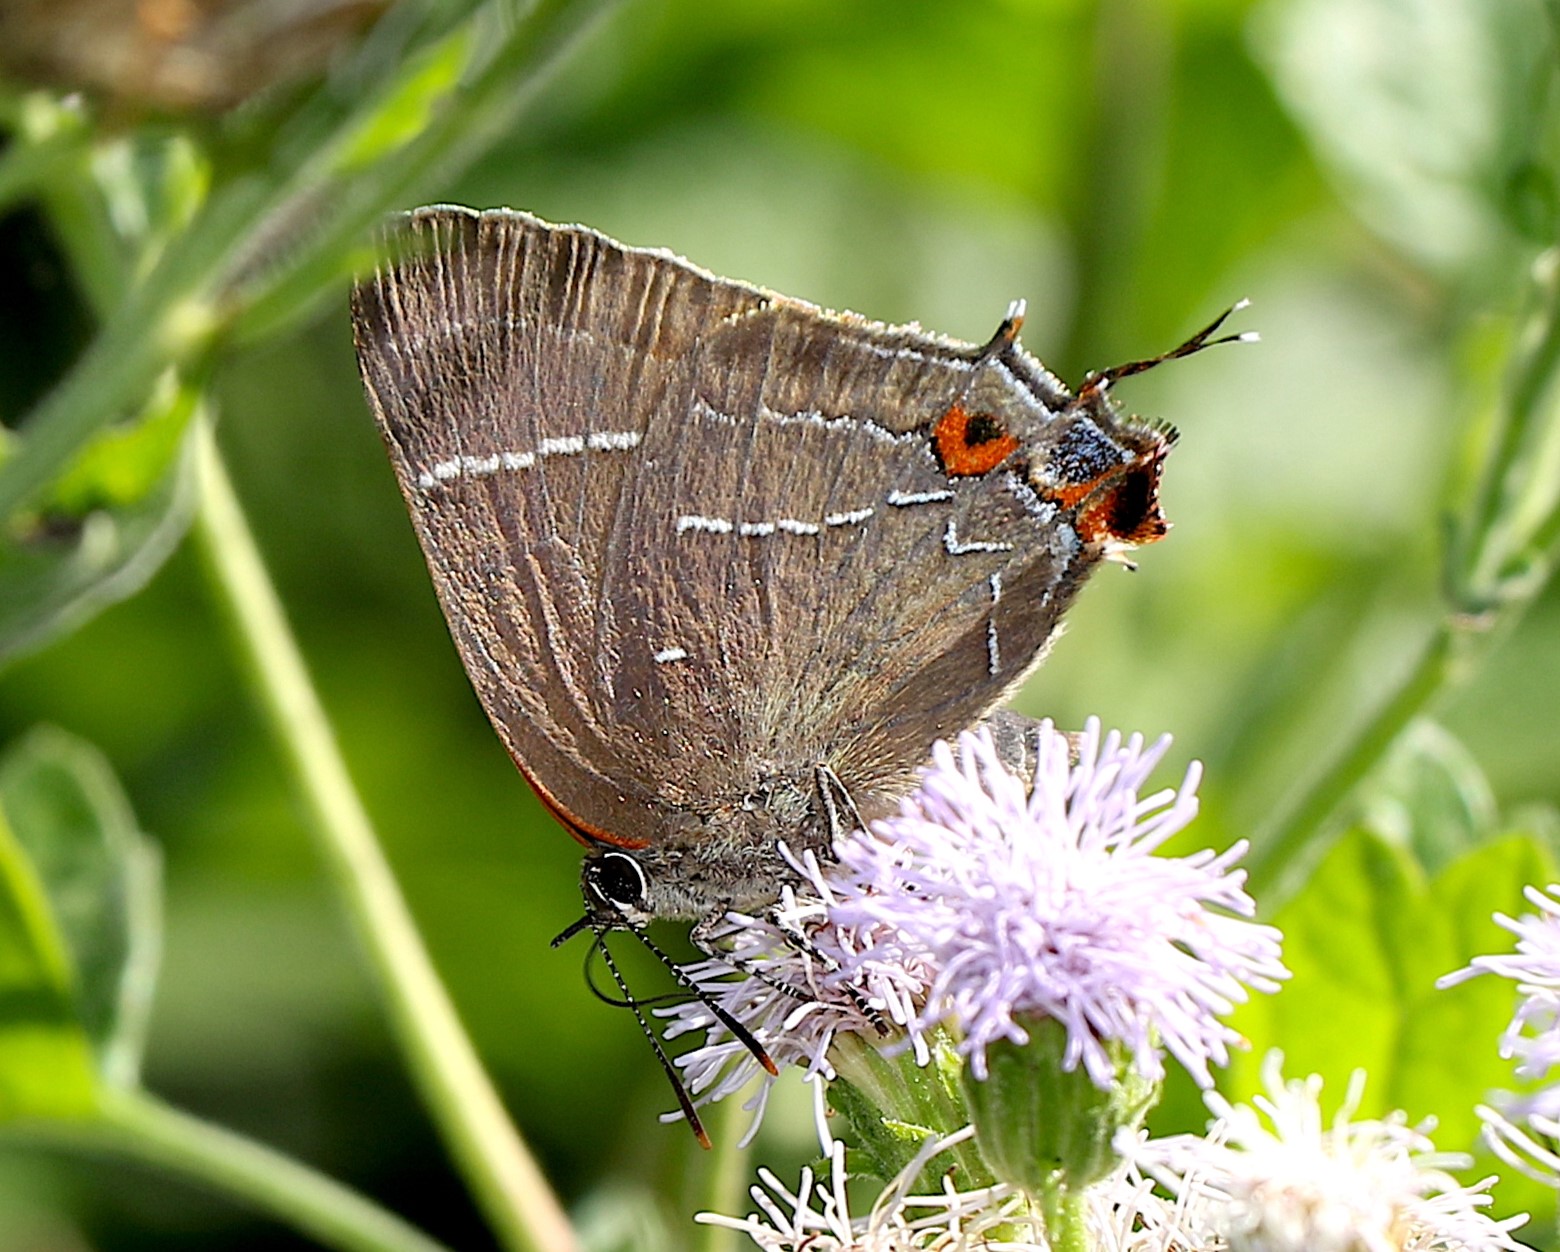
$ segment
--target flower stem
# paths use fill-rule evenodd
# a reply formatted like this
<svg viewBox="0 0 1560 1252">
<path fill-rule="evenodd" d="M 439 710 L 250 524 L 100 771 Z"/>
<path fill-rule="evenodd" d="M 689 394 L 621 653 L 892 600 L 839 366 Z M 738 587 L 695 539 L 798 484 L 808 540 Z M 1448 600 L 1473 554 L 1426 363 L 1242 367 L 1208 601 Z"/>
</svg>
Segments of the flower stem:
<svg viewBox="0 0 1560 1252">
<path fill-rule="evenodd" d="M 1120 342 L 1106 340 L 1138 325 L 1142 306 L 1130 303 L 1140 287 L 1134 280 L 1142 266 L 1144 236 L 1164 195 L 1165 152 L 1177 40 L 1174 11 L 1150 0 L 1103 0 L 1091 8 L 1089 54 L 1076 70 L 1082 113 L 1075 146 L 1078 178 L 1065 225 L 1075 242 L 1074 272 L 1088 277 L 1076 290 L 1064 340 L 1052 363 L 1076 381 L 1084 371 L 1108 364 L 1103 355 L 1120 349 Z M 1119 90 L 1123 80 L 1134 84 L 1129 98 Z"/>
<path fill-rule="evenodd" d="M 1444 556 L 1445 608 L 1416 664 L 1277 823 L 1258 835 L 1246 860 L 1251 890 L 1271 912 L 1299 887 L 1334 833 L 1332 819 L 1356 786 L 1372 772 L 1405 727 L 1467 678 L 1496 643 L 1513 628 L 1546 585 L 1560 557 L 1560 498 L 1544 472 L 1543 446 L 1555 437 L 1560 411 L 1555 393 L 1560 374 L 1560 251 L 1550 251 L 1535 262 L 1530 293 L 1531 312 L 1518 333 L 1500 413 L 1470 497 Z"/>
<path fill-rule="evenodd" d="M 1450 624 L 1443 622 L 1425 645 L 1415 665 L 1398 686 L 1286 815 L 1283 822 L 1256 839 L 1244 860 L 1250 892 L 1270 914 L 1302 887 L 1325 847 L 1328 819 L 1376 766 L 1409 723 L 1432 703 L 1447 684 L 1453 641 Z"/>
<path fill-rule="evenodd" d="M 758 1089 L 758 1079 L 741 1092 L 734 1094 L 716 1104 L 711 1111 L 713 1151 L 704 1155 L 704 1193 L 698 1206 L 699 1211 L 727 1214 L 740 1212 L 751 1152 L 740 1141 L 750 1114 L 742 1107 L 746 1097 Z M 737 1246 L 737 1231 L 714 1224 L 701 1227 L 700 1252 L 734 1252 Z"/>
<path fill-rule="evenodd" d="M 1083 1190 L 1071 1188 L 1058 1181 L 1042 1191 L 1039 1197 L 1045 1229 L 1047 1244 L 1051 1252 L 1092 1252 L 1085 1218 L 1087 1210 Z"/>
<path fill-rule="evenodd" d="M 141 1091 L 110 1089 L 103 1094 L 99 1117 L 16 1124 L 14 1134 L 69 1149 L 106 1153 L 144 1163 L 203 1184 L 220 1193 L 237 1197 L 324 1245 L 345 1252 L 448 1252 L 441 1244 L 352 1189 L 268 1147 L 172 1107 Z"/>
<path fill-rule="evenodd" d="M 195 430 L 202 497 L 195 530 L 213 591 L 228 614 L 258 699 L 307 809 L 327 872 L 366 951 L 396 1038 L 421 1095 L 459 1169 L 502 1245 L 510 1249 L 569 1252 L 577 1243 L 563 1211 L 504 1110 L 435 971 L 356 791 L 208 428 Z"/>
</svg>

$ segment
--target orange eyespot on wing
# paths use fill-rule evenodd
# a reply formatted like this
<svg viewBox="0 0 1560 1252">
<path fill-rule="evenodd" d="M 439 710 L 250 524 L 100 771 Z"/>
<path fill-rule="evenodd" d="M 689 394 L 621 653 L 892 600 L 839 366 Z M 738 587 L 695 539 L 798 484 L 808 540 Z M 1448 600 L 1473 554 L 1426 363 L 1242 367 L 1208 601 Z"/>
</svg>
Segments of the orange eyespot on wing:
<svg viewBox="0 0 1560 1252">
<path fill-rule="evenodd" d="M 931 431 L 934 450 L 945 472 L 951 476 L 980 476 L 993 470 L 1019 448 L 1019 440 L 1010 434 L 992 414 L 980 412 L 971 415 L 960 404 L 953 404 L 934 424 Z"/>
<path fill-rule="evenodd" d="M 1132 466 L 1101 489 L 1079 515 L 1078 530 L 1085 542 L 1109 542 L 1129 546 L 1140 546 L 1163 538 L 1170 527 L 1160 508 L 1158 497 L 1159 463 L 1155 458 Z"/>
<path fill-rule="evenodd" d="M 1093 479 L 1084 482 L 1049 488 L 1044 493 L 1044 498 L 1064 508 L 1072 508 L 1080 504 L 1090 496 L 1099 485 L 1101 479 Z"/>
</svg>

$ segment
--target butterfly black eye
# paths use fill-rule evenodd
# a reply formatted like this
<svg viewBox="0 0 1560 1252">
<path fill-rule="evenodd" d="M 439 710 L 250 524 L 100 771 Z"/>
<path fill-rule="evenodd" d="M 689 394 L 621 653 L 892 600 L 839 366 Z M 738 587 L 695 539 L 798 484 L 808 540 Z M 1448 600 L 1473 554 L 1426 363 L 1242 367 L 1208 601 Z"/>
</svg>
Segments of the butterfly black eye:
<svg viewBox="0 0 1560 1252">
<path fill-rule="evenodd" d="M 607 852 L 588 862 L 584 872 L 585 884 L 590 895 L 601 902 L 623 913 L 638 912 L 645 910 L 648 885 L 644 872 L 634 858 L 618 852 Z"/>
</svg>

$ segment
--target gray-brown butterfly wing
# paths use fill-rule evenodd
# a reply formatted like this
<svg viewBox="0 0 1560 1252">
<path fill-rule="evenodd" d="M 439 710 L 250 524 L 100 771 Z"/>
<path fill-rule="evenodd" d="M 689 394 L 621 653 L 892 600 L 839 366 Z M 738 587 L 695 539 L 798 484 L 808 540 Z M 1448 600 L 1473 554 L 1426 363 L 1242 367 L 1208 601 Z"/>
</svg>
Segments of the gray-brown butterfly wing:
<svg viewBox="0 0 1560 1252">
<path fill-rule="evenodd" d="M 973 346 L 843 316 L 705 273 L 664 253 L 625 248 L 585 228 L 551 226 L 520 213 L 433 209 L 410 215 L 397 230 L 392 261 L 355 293 L 354 320 L 363 374 L 453 635 L 483 705 L 523 771 L 580 834 L 638 847 L 753 797 L 771 777 L 797 777 L 824 763 L 865 803 L 903 787 L 934 739 L 973 724 L 1032 666 L 1100 546 L 1081 541 L 1067 504 L 1037 495 L 1032 469 L 1070 396 L 1030 359 L 1010 350 L 997 363 Z M 1022 454 L 981 473 L 979 460 L 950 463 L 941 420 L 975 398 L 1023 440 Z"/>
</svg>

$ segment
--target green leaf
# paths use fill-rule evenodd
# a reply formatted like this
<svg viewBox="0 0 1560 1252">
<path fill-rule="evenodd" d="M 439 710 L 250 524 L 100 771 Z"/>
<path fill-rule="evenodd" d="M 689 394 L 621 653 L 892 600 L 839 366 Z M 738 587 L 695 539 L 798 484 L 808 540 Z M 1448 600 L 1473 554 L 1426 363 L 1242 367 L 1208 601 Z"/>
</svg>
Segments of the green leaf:
<svg viewBox="0 0 1560 1252">
<path fill-rule="evenodd" d="M 96 1104 L 95 1084 L 88 1041 L 76 1017 L 70 989 L 70 977 L 63 944 L 50 916 L 45 893 L 0 809 L 0 1121 L 32 1117 L 76 1117 L 91 1114 Z"/>
<path fill-rule="evenodd" d="M 94 1052 L 102 1078 L 119 1086 L 136 1084 L 160 949 L 160 869 L 156 848 L 140 831 L 127 800 L 105 759 L 87 742 L 47 726 L 30 732 L 0 760 L 0 804 L 33 866 L 69 963 L 74 1014 Z"/>
<path fill-rule="evenodd" d="M 193 461 L 182 441 L 201 405 L 198 391 L 166 374 L 140 421 L 99 433 L 51 490 L 43 510 L 0 539 L 0 665 L 73 630 L 102 609 L 137 592 L 161 566 L 186 532 L 194 511 Z"/>
<path fill-rule="evenodd" d="M 1317 1073 L 1340 1098 L 1355 1068 L 1367 1070 L 1364 1116 L 1402 1108 L 1414 1120 L 1433 1114 L 1438 1120 L 1437 1146 L 1455 1151 L 1470 1148 L 1477 1136 L 1473 1107 L 1494 1088 L 1511 1085 L 1510 1064 L 1497 1055 L 1497 1041 L 1514 1008 L 1512 988 L 1501 980 L 1482 977 L 1448 990 L 1437 990 L 1436 979 L 1465 966 L 1474 955 L 1510 949 L 1510 938 L 1491 920 L 1494 911 L 1521 912 L 1524 885 L 1552 881 L 1555 865 L 1540 841 L 1524 833 L 1506 836 L 1465 853 L 1430 882 L 1406 849 L 1357 829 L 1339 841 L 1307 886 L 1274 920 L 1283 932 L 1292 981 L 1277 996 L 1261 997 L 1243 1007 L 1233 1023 L 1253 1045 L 1230 1069 L 1231 1089 L 1244 1099 L 1259 1090 L 1258 1068 L 1270 1048 L 1283 1047 L 1287 1078 Z"/>
<path fill-rule="evenodd" d="M 61 169 L 78 160 L 86 141 L 86 128 L 80 111 L 56 103 L 40 93 L 33 93 L 18 103 L 15 118 L 8 119 L 7 132 L 8 143 L 0 157 L 0 211 L 7 210 L 48 185 Z"/>
<path fill-rule="evenodd" d="M 366 168 L 408 145 L 427 129 L 436 110 L 444 105 L 458 86 L 471 60 L 474 30 L 467 25 L 423 52 L 402 70 L 402 79 L 394 84 L 375 110 L 354 121 L 340 141 L 335 160 L 338 172 L 347 173 Z"/>
<path fill-rule="evenodd" d="M 1412 724 L 1394 744 L 1386 761 L 1372 776 L 1362 796 L 1363 815 L 1361 824 L 1409 849 L 1425 869 L 1434 874 L 1490 836 L 1497 824 L 1496 798 L 1477 762 L 1457 738 L 1434 722 L 1422 719 Z"/>
<path fill-rule="evenodd" d="M 915 1153 L 927 1137 L 936 1133 L 933 1128 L 913 1126 L 901 1121 L 885 1119 L 876 1105 L 850 1082 L 837 1078 L 830 1084 L 828 1095 L 830 1108 L 844 1118 L 853 1133 L 851 1145 L 856 1155 L 855 1167 L 858 1173 L 884 1180 L 891 1179 Z"/>
<path fill-rule="evenodd" d="M 886 1180 L 902 1170 L 930 1138 L 950 1134 L 970 1121 L 959 1085 L 963 1065 L 950 1040 L 940 1037 L 932 1044 L 930 1063 L 919 1066 L 911 1049 L 888 1057 L 873 1043 L 851 1034 L 840 1034 L 829 1053 L 838 1075 L 828 1086 L 828 1102 L 850 1125 L 854 1168 Z M 995 1180 L 977 1146 L 966 1142 L 933 1157 L 923 1168 L 922 1181 L 951 1175 L 962 1188 L 988 1185 Z"/>
<path fill-rule="evenodd" d="M 1257 13 L 1256 43 L 1277 90 L 1346 198 L 1369 226 L 1424 267 L 1450 281 L 1482 287 L 1509 279 L 1522 234 L 1547 242 L 1554 233 L 1554 188 L 1531 154 L 1553 146 L 1553 136 L 1540 133 L 1551 113 L 1535 105 L 1545 97 L 1553 57 L 1551 32 L 1538 5 L 1489 4 L 1484 0 L 1270 0 Z"/>
</svg>

